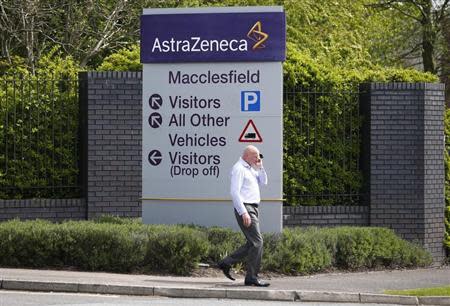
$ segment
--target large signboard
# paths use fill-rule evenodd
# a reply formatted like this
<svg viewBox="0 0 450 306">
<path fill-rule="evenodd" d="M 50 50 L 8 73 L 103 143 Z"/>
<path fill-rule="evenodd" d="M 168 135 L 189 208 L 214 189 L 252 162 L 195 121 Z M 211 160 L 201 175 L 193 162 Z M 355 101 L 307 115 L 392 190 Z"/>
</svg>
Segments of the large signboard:
<svg viewBox="0 0 450 306">
<path fill-rule="evenodd" d="M 142 17 L 141 56 L 143 64 L 143 147 L 142 174 L 143 220 L 147 223 L 191 223 L 208 226 L 215 225 L 237 228 L 232 212 L 229 188 L 229 171 L 248 144 L 256 145 L 264 155 L 264 164 L 269 177 L 269 184 L 261 190 L 262 200 L 262 213 L 261 226 L 264 231 L 281 231 L 282 189 L 282 61 L 285 55 L 285 38 L 284 15 L 280 7 L 257 7 L 253 8 L 231 8 L 197 9 L 145 10 Z"/>
<path fill-rule="evenodd" d="M 174 62 L 211 62 L 274 61 L 285 61 L 285 19 L 284 12 L 262 9 L 258 12 L 242 12 L 242 8 L 225 8 L 223 9 L 213 9 L 194 10 L 184 9 L 173 15 L 174 10 L 145 10 L 141 18 L 141 63 Z"/>
</svg>

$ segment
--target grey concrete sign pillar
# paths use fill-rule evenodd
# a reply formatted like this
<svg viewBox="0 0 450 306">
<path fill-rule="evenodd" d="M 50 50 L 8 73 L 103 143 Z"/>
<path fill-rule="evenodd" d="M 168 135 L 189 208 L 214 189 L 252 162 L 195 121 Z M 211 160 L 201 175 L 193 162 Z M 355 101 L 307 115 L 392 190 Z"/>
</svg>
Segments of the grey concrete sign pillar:
<svg viewBox="0 0 450 306">
<path fill-rule="evenodd" d="M 362 150 L 366 152 L 365 171 L 370 204 L 370 225 L 388 227 L 404 238 L 422 245 L 432 254 L 436 263 L 444 261 L 443 239 L 444 235 L 444 165 L 443 161 L 444 141 L 443 119 L 444 115 L 444 85 L 424 83 L 373 83 L 361 85 L 362 98 L 361 105 L 366 133 Z"/>
</svg>

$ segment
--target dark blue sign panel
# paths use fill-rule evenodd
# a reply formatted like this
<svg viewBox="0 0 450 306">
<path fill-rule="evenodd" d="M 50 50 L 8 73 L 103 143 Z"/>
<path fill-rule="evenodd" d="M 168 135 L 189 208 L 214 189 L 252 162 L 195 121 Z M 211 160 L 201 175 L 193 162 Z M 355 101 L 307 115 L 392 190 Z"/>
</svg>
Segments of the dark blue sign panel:
<svg viewBox="0 0 450 306">
<path fill-rule="evenodd" d="M 267 61 L 285 61 L 285 39 L 286 35 L 285 24 L 285 12 L 250 12 L 246 13 L 205 13 L 141 15 L 141 63 L 193 62 L 218 62 Z"/>
</svg>

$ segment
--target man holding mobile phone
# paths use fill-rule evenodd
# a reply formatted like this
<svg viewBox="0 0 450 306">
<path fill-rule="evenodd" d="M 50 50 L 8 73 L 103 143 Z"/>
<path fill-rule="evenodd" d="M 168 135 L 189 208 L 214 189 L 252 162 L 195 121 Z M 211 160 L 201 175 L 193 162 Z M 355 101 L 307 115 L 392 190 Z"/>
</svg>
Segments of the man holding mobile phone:
<svg viewBox="0 0 450 306">
<path fill-rule="evenodd" d="M 263 249 L 263 238 L 260 230 L 259 221 L 260 185 L 267 185 L 268 180 L 262 161 L 263 156 L 255 146 L 250 145 L 245 148 L 241 158 L 236 162 L 231 171 L 231 184 L 230 191 L 233 203 L 235 216 L 240 227 L 247 240 L 245 244 L 238 249 L 233 253 L 219 262 L 219 267 L 228 279 L 235 280 L 230 273 L 231 267 L 234 263 L 239 262 L 247 258 L 247 271 L 245 279 L 245 285 L 249 286 L 268 287 L 270 284 L 259 279 L 258 274 L 260 268 Z"/>
</svg>

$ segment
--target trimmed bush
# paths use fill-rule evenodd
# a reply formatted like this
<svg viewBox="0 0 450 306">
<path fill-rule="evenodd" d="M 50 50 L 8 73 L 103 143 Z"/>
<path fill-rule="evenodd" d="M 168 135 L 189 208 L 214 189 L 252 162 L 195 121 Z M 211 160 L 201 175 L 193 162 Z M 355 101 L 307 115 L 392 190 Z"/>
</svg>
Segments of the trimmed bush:
<svg viewBox="0 0 450 306">
<path fill-rule="evenodd" d="M 59 251 L 58 246 L 62 238 L 55 229 L 54 225 L 47 221 L 21 222 L 17 220 L 13 220 L 4 223 L 0 223 L 0 265 L 4 266 L 21 267 L 28 267 L 35 268 L 49 266 L 60 266 L 64 264 Z"/>
<path fill-rule="evenodd" d="M 325 229 L 321 231 L 328 249 L 334 259 L 333 265 L 339 268 L 352 270 L 364 268 L 379 268 L 384 267 L 391 268 L 406 267 L 425 266 L 431 264 L 432 260 L 431 255 L 421 248 L 411 243 L 401 239 L 391 230 L 386 228 L 370 227 L 337 227 L 339 228 Z"/>
<path fill-rule="evenodd" d="M 122 226 L 111 224 L 97 224 L 90 222 L 69 222 L 58 225 L 43 221 L 30 221 L 22 222 L 15 220 L 0 224 L 0 264 L 4 266 L 23 267 L 53 267 L 70 266 L 84 270 L 99 271 L 128 272 L 142 262 L 145 254 L 145 250 L 148 243 L 148 238 L 142 226 Z"/>
<path fill-rule="evenodd" d="M 92 271 L 128 272 L 139 271 L 187 275 L 192 272 L 199 262 L 215 263 L 244 243 L 243 235 L 239 232 L 221 228 L 204 228 L 189 226 L 142 225 L 138 219 L 123 219 L 112 217 L 105 217 L 95 221 L 69 222 L 55 224 L 44 221 L 27 221 L 23 222 L 16 220 L 0 223 L 0 266 L 40 268 L 58 268 L 67 267 Z M 286 229 L 280 234 L 264 234 L 264 246 L 263 271 L 272 271 L 292 275 L 313 273 L 333 268 L 347 269 L 351 270 L 384 267 L 392 268 L 425 266 L 431 263 L 431 256 L 421 248 L 398 238 L 391 230 L 382 228 L 368 228 L 342 227 L 329 229 L 307 228 Z"/>
<path fill-rule="evenodd" d="M 122 217 L 114 215 L 102 215 L 93 220 L 96 223 L 107 223 L 123 225 L 124 224 L 142 224 L 142 219 L 140 218 L 132 218 Z"/>
<path fill-rule="evenodd" d="M 364 267 L 368 267 L 370 264 L 370 257 L 374 242 L 373 238 L 368 229 L 353 230 L 351 229 L 345 229 L 345 230 L 338 232 L 336 260 L 337 266 L 350 269 L 358 269 Z"/>
<path fill-rule="evenodd" d="M 216 263 L 223 258 L 229 255 L 239 247 L 245 243 L 244 236 L 238 232 L 232 230 L 228 228 L 213 227 L 206 230 L 207 238 L 210 245 L 209 250 L 207 261 L 211 263 Z"/>
<path fill-rule="evenodd" d="M 149 240 L 145 227 L 132 225 L 121 225 L 104 223 L 98 224 L 90 222 L 68 222 L 57 226 L 59 232 L 61 236 L 61 242 L 60 249 L 66 265 L 77 267 L 84 270 L 97 271 L 129 272 L 136 268 L 144 259 L 145 253 Z"/>
<path fill-rule="evenodd" d="M 298 228 L 293 229 L 285 229 L 280 237 L 276 247 L 270 252 L 265 252 L 265 258 L 263 262 L 265 270 L 280 272 L 286 274 L 307 274 L 324 270 L 331 267 L 332 260 L 331 255 L 322 239 L 318 239 L 320 235 L 320 231 L 314 228 L 305 230 Z"/>
<path fill-rule="evenodd" d="M 392 230 L 384 228 L 352 227 L 338 227 L 322 229 L 313 228 L 303 229 L 285 229 L 275 245 L 271 247 L 270 251 L 265 253 L 264 263 L 264 269 L 289 274 L 305 274 L 327 270 L 332 267 L 347 270 L 382 268 L 414 267 L 430 265 L 432 261 L 431 255 L 419 247 L 397 237 Z"/>
<path fill-rule="evenodd" d="M 148 226 L 147 231 L 149 238 L 146 254 L 143 264 L 145 271 L 167 272 L 179 275 L 187 275 L 195 268 L 200 259 L 208 250 L 209 245 L 206 234 L 198 229 L 182 226 Z"/>
</svg>

